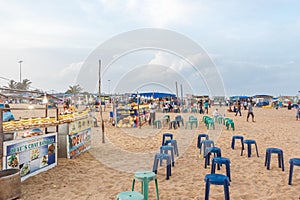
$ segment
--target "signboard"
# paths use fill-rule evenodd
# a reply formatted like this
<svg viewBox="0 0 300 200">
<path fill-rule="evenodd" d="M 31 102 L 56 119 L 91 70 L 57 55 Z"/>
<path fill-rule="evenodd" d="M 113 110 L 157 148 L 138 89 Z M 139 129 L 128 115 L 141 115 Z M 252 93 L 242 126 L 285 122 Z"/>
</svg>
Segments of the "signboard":
<svg viewBox="0 0 300 200">
<path fill-rule="evenodd" d="M 8 141 L 3 143 L 4 150 L 3 155 L 3 169 L 8 169 L 15 168 L 20 169 L 21 181 L 25 180 L 29 177 L 37 174 L 43 171 L 45 171 L 56 166 L 57 164 L 57 133 L 48 134 L 27 138 L 20 140 L 16 140 Z"/>
<path fill-rule="evenodd" d="M 74 158 L 81 153 L 91 148 L 91 128 L 88 128 L 88 129 L 81 131 L 71 135 L 67 135 L 67 157 L 70 158 Z"/>
<path fill-rule="evenodd" d="M 94 120 L 90 117 L 87 117 L 89 118 L 86 118 L 79 120 L 74 121 L 69 123 L 69 133 L 67 134 L 71 135 L 79 132 L 92 127 L 93 121 Z"/>
</svg>

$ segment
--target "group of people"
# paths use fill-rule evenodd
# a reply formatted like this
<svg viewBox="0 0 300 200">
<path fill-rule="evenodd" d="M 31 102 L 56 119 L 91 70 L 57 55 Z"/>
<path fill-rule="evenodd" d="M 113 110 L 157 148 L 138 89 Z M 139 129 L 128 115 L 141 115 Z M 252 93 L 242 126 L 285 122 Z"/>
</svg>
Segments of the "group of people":
<svg viewBox="0 0 300 200">
<path fill-rule="evenodd" d="M 210 106 L 209 100 L 207 99 L 203 102 L 202 98 L 198 103 L 199 109 L 199 113 L 202 114 L 208 114 L 208 110 Z"/>
<path fill-rule="evenodd" d="M 254 118 L 253 105 L 254 105 L 252 100 L 251 99 L 248 103 L 247 101 L 241 102 L 239 99 L 236 104 L 236 105 L 233 106 L 233 111 L 230 105 L 229 106 L 227 110 L 229 112 L 234 112 L 236 117 L 239 114 L 241 117 L 242 115 L 241 109 L 242 111 L 242 106 L 245 108 L 243 109 L 248 111 L 247 114 L 247 120 L 248 122 L 250 115 L 251 117 L 253 122 L 254 122 Z"/>
</svg>

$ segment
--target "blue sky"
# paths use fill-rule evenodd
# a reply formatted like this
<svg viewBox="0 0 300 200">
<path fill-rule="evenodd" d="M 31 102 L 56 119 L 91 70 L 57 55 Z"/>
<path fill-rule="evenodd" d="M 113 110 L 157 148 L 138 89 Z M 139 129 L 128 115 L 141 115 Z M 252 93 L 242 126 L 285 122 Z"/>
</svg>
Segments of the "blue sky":
<svg viewBox="0 0 300 200">
<path fill-rule="evenodd" d="M 215 64 L 223 80 L 227 95 L 253 95 L 257 94 L 286 95 L 297 95 L 300 88 L 298 84 L 300 72 L 299 64 L 300 40 L 300 15 L 298 9 L 300 5 L 300 1 L 282 0 L 250 1 L 230 0 L 226 1 L 214 0 L 196 1 L 186 0 L 145 1 L 131 0 L 125 1 L 97 0 L 35 1 L 31 0 L 23 1 L 10 1 L 0 0 L 0 24 L 1 72 L 0 77 L 19 80 L 19 60 L 23 60 L 22 67 L 22 78 L 27 78 L 31 80 L 33 86 L 45 90 L 66 91 L 69 85 L 74 85 L 81 67 L 87 58 L 98 46 L 112 37 L 125 32 L 142 28 L 160 28 L 175 31 L 188 37 L 200 45 L 207 53 Z M 159 63 L 174 65 L 176 58 L 158 51 L 147 53 L 143 58 L 144 64 Z M 119 78 L 113 76 L 113 70 L 110 74 L 104 75 L 102 84 L 103 92 L 113 91 Z M 119 69 L 130 64 L 130 59 L 139 59 L 133 54 L 115 63 L 113 69 Z M 7 81 L 1 78 L 0 85 L 7 85 Z M 198 93 L 207 93 L 207 90 L 203 89 Z M 174 86 L 169 84 L 170 88 L 174 91 Z"/>
</svg>

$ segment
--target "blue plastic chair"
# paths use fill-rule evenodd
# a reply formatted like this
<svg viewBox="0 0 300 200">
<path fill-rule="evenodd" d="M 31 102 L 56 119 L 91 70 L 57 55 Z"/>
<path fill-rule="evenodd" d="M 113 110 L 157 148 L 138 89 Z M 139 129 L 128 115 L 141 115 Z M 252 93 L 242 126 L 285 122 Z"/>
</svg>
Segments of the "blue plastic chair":
<svg viewBox="0 0 300 200">
<path fill-rule="evenodd" d="M 224 190 L 225 200 L 230 200 L 229 190 L 230 182 L 228 176 L 226 176 L 222 174 L 207 174 L 204 179 L 205 183 L 206 181 L 205 192 L 205 200 L 209 200 L 209 196 L 210 186 L 211 184 L 216 185 L 222 185 L 224 186 Z"/>
<path fill-rule="evenodd" d="M 201 143 L 202 145 L 201 141 L 201 138 L 205 138 L 207 141 L 209 138 L 208 134 L 198 134 L 197 144 L 197 148 L 201 149 Z"/>
<path fill-rule="evenodd" d="M 300 166 L 300 158 L 291 158 L 289 161 L 290 165 L 289 178 L 288 184 L 291 185 L 292 183 L 293 170 L 294 166 Z"/>
<path fill-rule="evenodd" d="M 177 145 L 177 141 L 172 139 L 171 140 L 167 140 L 165 141 L 165 145 L 167 145 L 171 144 L 174 148 L 175 155 L 178 157 L 179 155 L 178 146 Z"/>
<path fill-rule="evenodd" d="M 157 174 L 158 164 L 158 162 L 162 160 L 166 160 L 167 161 L 166 170 L 166 179 L 168 180 L 171 175 L 171 156 L 168 154 L 160 153 L 156 153 L 154 158 L 153 169 L 152 171 L 156 174 Z"/>
<path fill-rule="evenodd" d="M 163 145 L 165 146 L 161 146 L 160 149 L 160 153 L 169 154 L 170 151 L 170 153 L 172 162 L 172 166 L 174 166 L 175 162 L 174 157 L 175 152 L 174 151 L 174 147 L 169 145 Z M 160 167 L 162 164 L 162 160 L 160 160 L 161 161 L 160 163 Z"/>
<path fill-rule="evenodd" d="M 163 137 L 162 142 L 162 146 L 166 144 L 165 143 L 166 138 L 168 138 L 172 140 L 173 138 L 173 134 L 171 133 L 164 133 L 162 137 Z"/>
<path fill-rule="evenodd" d="M 244 137 L 242 136 L 234 136 L 232 137 L 231 148 L 234 149 L 235 145 L 235 140 L 238 139 L 241 141 L 242 149 L 244 149 L 244 144 L 243 140 L 244 142 Z"/>
<path fill-rule="evenodd" d="M 211 174 L 214 174 L 215 172 L 216 165 L 218 166 L 218 170 L 220 170 L 220 165 L 225 164 L 226 166 L 226 174 L 231 182 L 230 167 L 230 160 L 229 158 L 219 157 L 214 157 L 212 160 Z"/>
<path fill-rule="evenodd" d="M 280 169 L 281 167 L 283 172 L 284 171 L 284 167 L 283 152 L 281 149 L 277 148 L 267 148 L 266 150 L 265 165 L 266 167 L 267 165 L 267 169 L 270 170 L 271 154 L 274 153 L 278 154 L 278 165 Z"/>
<path fill-rule="evenodd" d="M 246 144 L 247 144 L 248 149 L 247 147 L 248 153 L 248 157 L 251 157 L 251 145 L 254 144 L 255 145 L 257 157 L 259 157 L 257 144 L 255 140 L 244 140 L 243 143 Z M 243 149 L 244 151 L 243 147 L 241 151 L 241 157 L 243 154 Z"/>
</svg>

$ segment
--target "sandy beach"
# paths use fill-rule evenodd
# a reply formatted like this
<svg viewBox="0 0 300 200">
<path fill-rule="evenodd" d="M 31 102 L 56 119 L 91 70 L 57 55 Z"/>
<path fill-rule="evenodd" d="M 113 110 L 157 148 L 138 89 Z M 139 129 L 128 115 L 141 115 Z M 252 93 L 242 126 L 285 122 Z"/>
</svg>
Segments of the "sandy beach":
<svg viewBox="0 0 300 200">
<path fill-rule="evenodd" d="M 254 108 L 255 122 L 246 121 L 247 111 L 242 110 L 242 116 L 234 116 L 234 113 L 226 113 L 226 117 L 234 119 L 236 131 L 226 130 L 223 125 L 218 126 L 216 131 L 208 131 L 201 120 L 203 115 L 196 113 L 180 113 L 185 120 L 191 115 L 197 116 L 199 123 L 198 129 L 189 130 L 182 127 L 176 130 L 165 127 L 158 130 L 146 125 L 141 128 L 116 128 L 109 123 L 109 109 L 104 112 L 105 124 L 105 144 L 102 144 L 101 127 L 92 127 L 92 148 L 74 159 L 59 158 L 57 167 L 41 173 L 22 182 L 22 199 L 80 199 L 84 200 L 93 199 L 114 199 L 119 192 L 130 190 L 134 172 L 140 170 L 152 170 L 154 153 L 159 152 L 163 133 L 169 132 L 173 134 L 178 143 L 179 149 L 179 157 L 176 157 L 175 165 L 172 169 L 172 177 L 166 181 L 165 165 L 159 168 L 157 173 L 160 199 L 164 200 L 177 199 L 204 199 L 205 187 L 204 179 L 205 175 L 210 173 L 211 165 L 205 170 L 203 156 L 199 156 L 199 150 L 196 145 L 198 133 L 208 133 L 215 142 L 215 145 L 221 148 L 222 156 L 231 159 L 231 172 L 230 195 L 231 199 L 300 199 L 300 168 L 294 167 L 293 184 L 288 186 L 289 158 L 300 157 L 299 129 L 300 121 L 295 120 L 295 110 L 289 110 L 282 108 L 278 110 L 272 109 Z M 252 148 L 252 157 L 248 158 L 246 150 L 241 157 L 241 144 L 237 141 L 235 150 L 231 150 L 231 139 L 233 135 L 242 135 L 246 139 L 254 139 L 258 143 L 259 157 L 255 156 L 255 152 Z M 264 167 L 266 148 L 276 147 L 283 149 L 285 170 L 281 170 L 278 166 L 277 156 L 273 154 L 270 171 Z M 210 199 L 224 199 L 223 187 L 212 185 L 210 191 Z M 155 199 L 155 193 L 154 182 L 150 182 L 149 191 L 149 199 Z M 225 174 L 225 165 L 217 173 Z M 157 113 L 157 119 L 161 118 L 166 113 Z M 173 120 L 177 113 L 168 113 Z M 141 191 L 139 182 L 136 186 L 136 190 Z M 213 107 L 209 112 L 212 113 Z"/>
</svg>

